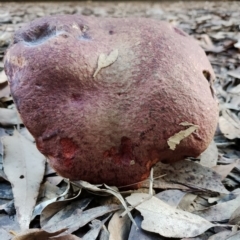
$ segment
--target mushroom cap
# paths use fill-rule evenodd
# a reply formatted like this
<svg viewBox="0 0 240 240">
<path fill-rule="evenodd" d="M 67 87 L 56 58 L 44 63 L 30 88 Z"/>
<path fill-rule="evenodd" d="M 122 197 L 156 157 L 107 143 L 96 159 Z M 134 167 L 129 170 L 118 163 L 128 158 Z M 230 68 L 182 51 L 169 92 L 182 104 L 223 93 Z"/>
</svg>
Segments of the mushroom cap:
<svg viewBox="0 0 240 240">
<path fill-rule="evenodd" d="M 122 19 L 86 17 L 75 15 L 41 17 L 15 32 L 14 41 L 5 56 L 5 70 L 9 80 L 12 96 L 24 123 L 34 137 L 38 148 L 49 160 L 53 168 L 61 175 L 72 180 L 84 180 L 94 184 L 104 183 L 117 186 L 123 186 L 139 182 L 148 177 L 151 167 L 159 161 L 169 163 L 189 157 L 197 157 L 207 148 L 213 137 L 217 125 L 218 113 L 217 103 L 211 88 L 214 75 L 212 68 L 204 52 L 193 38 L 168 23 L 150 19 L 136 18 L 126 18 Z M 184 122 L 197 125 L 198 129 L 180 141 L 174 150 L 169 147 L 168 140 L 177 133 L 188 128 L 180 124 Z"/>
</svg>

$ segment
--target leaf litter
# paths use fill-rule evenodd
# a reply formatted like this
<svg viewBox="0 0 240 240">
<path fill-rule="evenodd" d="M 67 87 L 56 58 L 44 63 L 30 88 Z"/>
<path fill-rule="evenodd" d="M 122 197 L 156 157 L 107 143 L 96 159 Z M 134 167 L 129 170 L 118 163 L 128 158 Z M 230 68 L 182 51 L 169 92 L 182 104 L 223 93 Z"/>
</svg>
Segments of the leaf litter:
<svg viewBox="0 0 240 240">
<path fill-rule="evenodd" d="M 45 157 L 39 152 L 34 144 L 27 140 L 23 137 L 15 130 L 13 136 L 7 136 L 2 139 L 5 151 L 5 155 L 3 159 L 4 167 L 4 171 L 6 175 L 12 186 L 14 197 L 14 203 L 16 208 L 17 214 L 18 219 L 22 230 L 27 230 L 29 226 L 33 209 L 36 203 L 39 188 L 42 180 L 45 167 Z"/>
<path fill-rule="evenodd" d="M 4 149 L 0 143 L 0 189 L 2 193 L 0 197 L 0 239 L 11 239 L 17 232 L 17 237 L 27 232 L 21 232 L 19 222 L 22 229 L 30 228 L 33 232 L 26 239 L 32 238 L 35 234 L 36 239 L 49 238 L 62 240 L 91 239 L 109 240 L 114 231 L 129 240 L 138 239 L 166 239 L 162 226 L 157 226 L 154 233 L 149 230 L 158 225 L 158 220 L 151 224 L 145 224 L 159 217 L 161 222 L 169 218 L 169 212 L 173 214 L 170 223 L 175 219 L 179 224 L 187 220 L 187 225 L 176 227 L 168 236 L 180 239 L 220 239 L 239 239 L 240 233 L 238 228 L 240 216 L 239 212 L 240 156 L 239 142 L 240 134 L 239 130 L 240 116 L 240 70 L 239 45 L 240 37 L 238 29 L 240 14 L 238 3 L 211 2 L 151 3 L 89 3 L 76 4 L 64 3 L 0 3 L 0 128 L 0 138 L 7 137 L 13 140 L 17 137 L 13 127 L 18 127 L 20 141 L 13 146 L 10 142 Z M 152 187 L 154 196 L 147 194 L 150 180 L 143 182 L 139 193 L 134 193 L 135 209 L 126 202 L 131 192 L 119 192 L 117 188 L 106 186 L 96 186 L 86 183 L 67 183 L 57 176 L 54 170 L 46 163 L 46 171 L 33 176 L 29 173 L 27 179 L 21 179 L 19 173 L 14 169 L 21 154 L 14 155 L 15 150 L 28 154 L 34 145 L 34 140 L 23 125 L 15 109 L 10 93 L 3 67 L 3 59 L 4 53 L 10 43 L 13 32 L 24 24 L 40 16 L 58 14 L 72 14 L 79 13 L 85 15 L 120 17 L 149 17 L 170 22 L 193 36 L 205 50 L 216 74 L 216 81 L 212 84 L 216 92 L 220 107 L 219 118 L 219 125 L 216 131 L 214 140 L 206 151 L 195 159 L 189 159 L 177 164 L 169 165 L 160 163 L 155 166 Z M 168 140 L 169 146 L 173 151 L 185 137 L 189 137 L 197 131 L 197 126 L 189 123 L 182 123 L 183 130 L 177 133 Z M 98 56 L 97 65 L 94 77 L 104 68 L 110 66 L 119 58 L 117 49 L 107 53 L 103 53 Z M 9 189 L 4 187 L 4 183 L 14 183 L 13 190 L 14 198 L 8 197 Z M 57 228 L 61 234 L 55 236 L 43 230 L 43 226 L 48 227 L 52 231 Z M 198 229 L 198 236 L 192 237 L 199 218 L 205 222 Z M 147 209 L 152 207 L 151 201 L 162 207 L 155 207 L 153 213 Z M 36 187 L 25 189 L 19 185 L 25 181 L 25 186 L 32 185 Z M 183 209 L 186 214 L 191 213 L 189 218 L 182 218 Z M 185 228 L 189 223 L 192 229 L 185 233 Z M 118 218 L 119 211 L 125 212 L 124 217 Z M 147 197 L 146 201 L 140 201 L 144 192 Z M 29 198 L 25 201 L 21 199 L 29 193 Z M 148 230 L 143 230 L 140 225 L 147 226 Z M 6 168 L 5 163 L 6 158 L 10 159 Z M 76 215 L 81 219 L 77 225 Z M 23 217 L 27 222 L 20 222 Z M 232 224 L 237 224 L 233 231 Z M 72 234 L 67 233 L 66 227 Z M 19 220 L 19 213 L 23 214 Z M 217 222 L 217 227 L 212 227 Z M 34 164 L 38 161 L 34 158 Z M 178 212 L 179 218 L 175 218 Z M 36 170 L 35 164 L 32 169 Z M 133 222 L 137 224 L 137 229 Z"/>
<path fill-rule="evenodd" d="M 187 129 L 179 131 L 179 132 L 175 134 L 171 137 L 169 138 L 167 142 L 169 146 L 169 147 L 171 150 L 175 150 L 176 146 L 184 139 L 186 138 L 199 128 L 199 126 L 189 123 L 184 122 L 179 124 L 180 125 L 188 127 Z"/>
<path fill-rule="evenodd" d="M 117 60 L 118 56 L 119 52 L 118 54 L 118 49 L 111 51 L 109 55 L 107 55 L 103 53 L 99 55 L 98 61 L 98 65 L 96 70 L 93 76 L 95 78 L 98 73 L 101 69 L 109 66 L 115 62 Z"/>
</svg>

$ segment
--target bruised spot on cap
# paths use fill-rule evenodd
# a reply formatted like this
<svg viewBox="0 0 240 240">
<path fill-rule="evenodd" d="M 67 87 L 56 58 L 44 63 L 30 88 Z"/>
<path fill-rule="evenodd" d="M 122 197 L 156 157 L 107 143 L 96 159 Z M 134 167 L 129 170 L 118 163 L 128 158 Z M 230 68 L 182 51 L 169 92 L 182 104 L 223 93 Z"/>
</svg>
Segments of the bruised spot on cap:
<svg viewBox="0 0 240 240">
<path fill-rule="evenodd" d="M 62 138 L 60 141 L 60 143 L 62 155 L 64 159 L 64 165 L 68 166 L 72 165 L 72 160 L 74 157 L 78 148 L 78 146 L 69 138 Z"/>
</svg>

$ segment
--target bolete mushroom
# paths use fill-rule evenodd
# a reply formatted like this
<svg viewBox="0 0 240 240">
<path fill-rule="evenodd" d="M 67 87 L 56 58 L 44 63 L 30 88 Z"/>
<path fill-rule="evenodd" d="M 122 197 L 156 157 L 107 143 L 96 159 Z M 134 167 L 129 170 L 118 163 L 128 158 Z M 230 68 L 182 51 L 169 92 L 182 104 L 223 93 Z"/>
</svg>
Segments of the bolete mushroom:
<svg viewBox="0 0 240 240">
<path fill-rule="evenodd" d="M 45 17 L 34 21 L 15 32 L 14 41 L 5 56 L 5 70 L 8 77 L 13 98 L 24 123 L 36 140 L 37 147 L 49 160 L 54 169 L 61 175 L 72 180 L 84 180 L 94 184 L 105 183 L 109 185 L 122 186 L 142 181 L 148 177 L 151 167 L 159 161 L 169 163 L 189 157 L 197 157 L 207 148 L 213 137 L 218 120 L 218 107 L 211 88 L 214 72 L 204 52 L 193 38 L 171 24 L 150 19 L 138 18 L 126 18 L 122 19 L 87 17 L 71 15 Z"/>
</svg>

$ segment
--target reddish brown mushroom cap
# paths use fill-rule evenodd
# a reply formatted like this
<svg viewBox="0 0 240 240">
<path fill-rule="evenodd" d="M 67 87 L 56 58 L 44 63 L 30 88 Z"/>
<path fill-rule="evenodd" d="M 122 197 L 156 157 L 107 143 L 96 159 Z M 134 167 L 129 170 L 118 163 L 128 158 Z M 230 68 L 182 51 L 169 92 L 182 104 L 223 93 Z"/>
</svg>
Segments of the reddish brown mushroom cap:
<svg viewBox="0 0 240 240">
<path fill-rule="evenodd" d="M 121 186 L 138 182 L 148 177 L 150 169 L 157 161 L 173 162 L 189 157 L 196 157 L 207 148 L 213 137 L 217 122 L 218 114 L 217 104 L 211 91 L 210 84 L 214 77 L 212 68 L 204 52 L 193 39 L 183 32 L 167 23 L 148 19 L 117 19 L 74 16 L 55 16 L 39 19 L 29 24 L 15 33 L 14 42 L 5 56 L 5 70 L 8 77 L 13 98 L 26 126 L 35 138 L 39 150 L 49 158 L 51 164 L 59 174 L 72 180 L 85 180 L 94 184 L 105 183 L 110 185 Z M 184 122 L 198 125 L 198 129 L 178 143 L 175 150 L 169 148 L 168 139 L 187 127 L 179 124 Z"/>
</svg>

